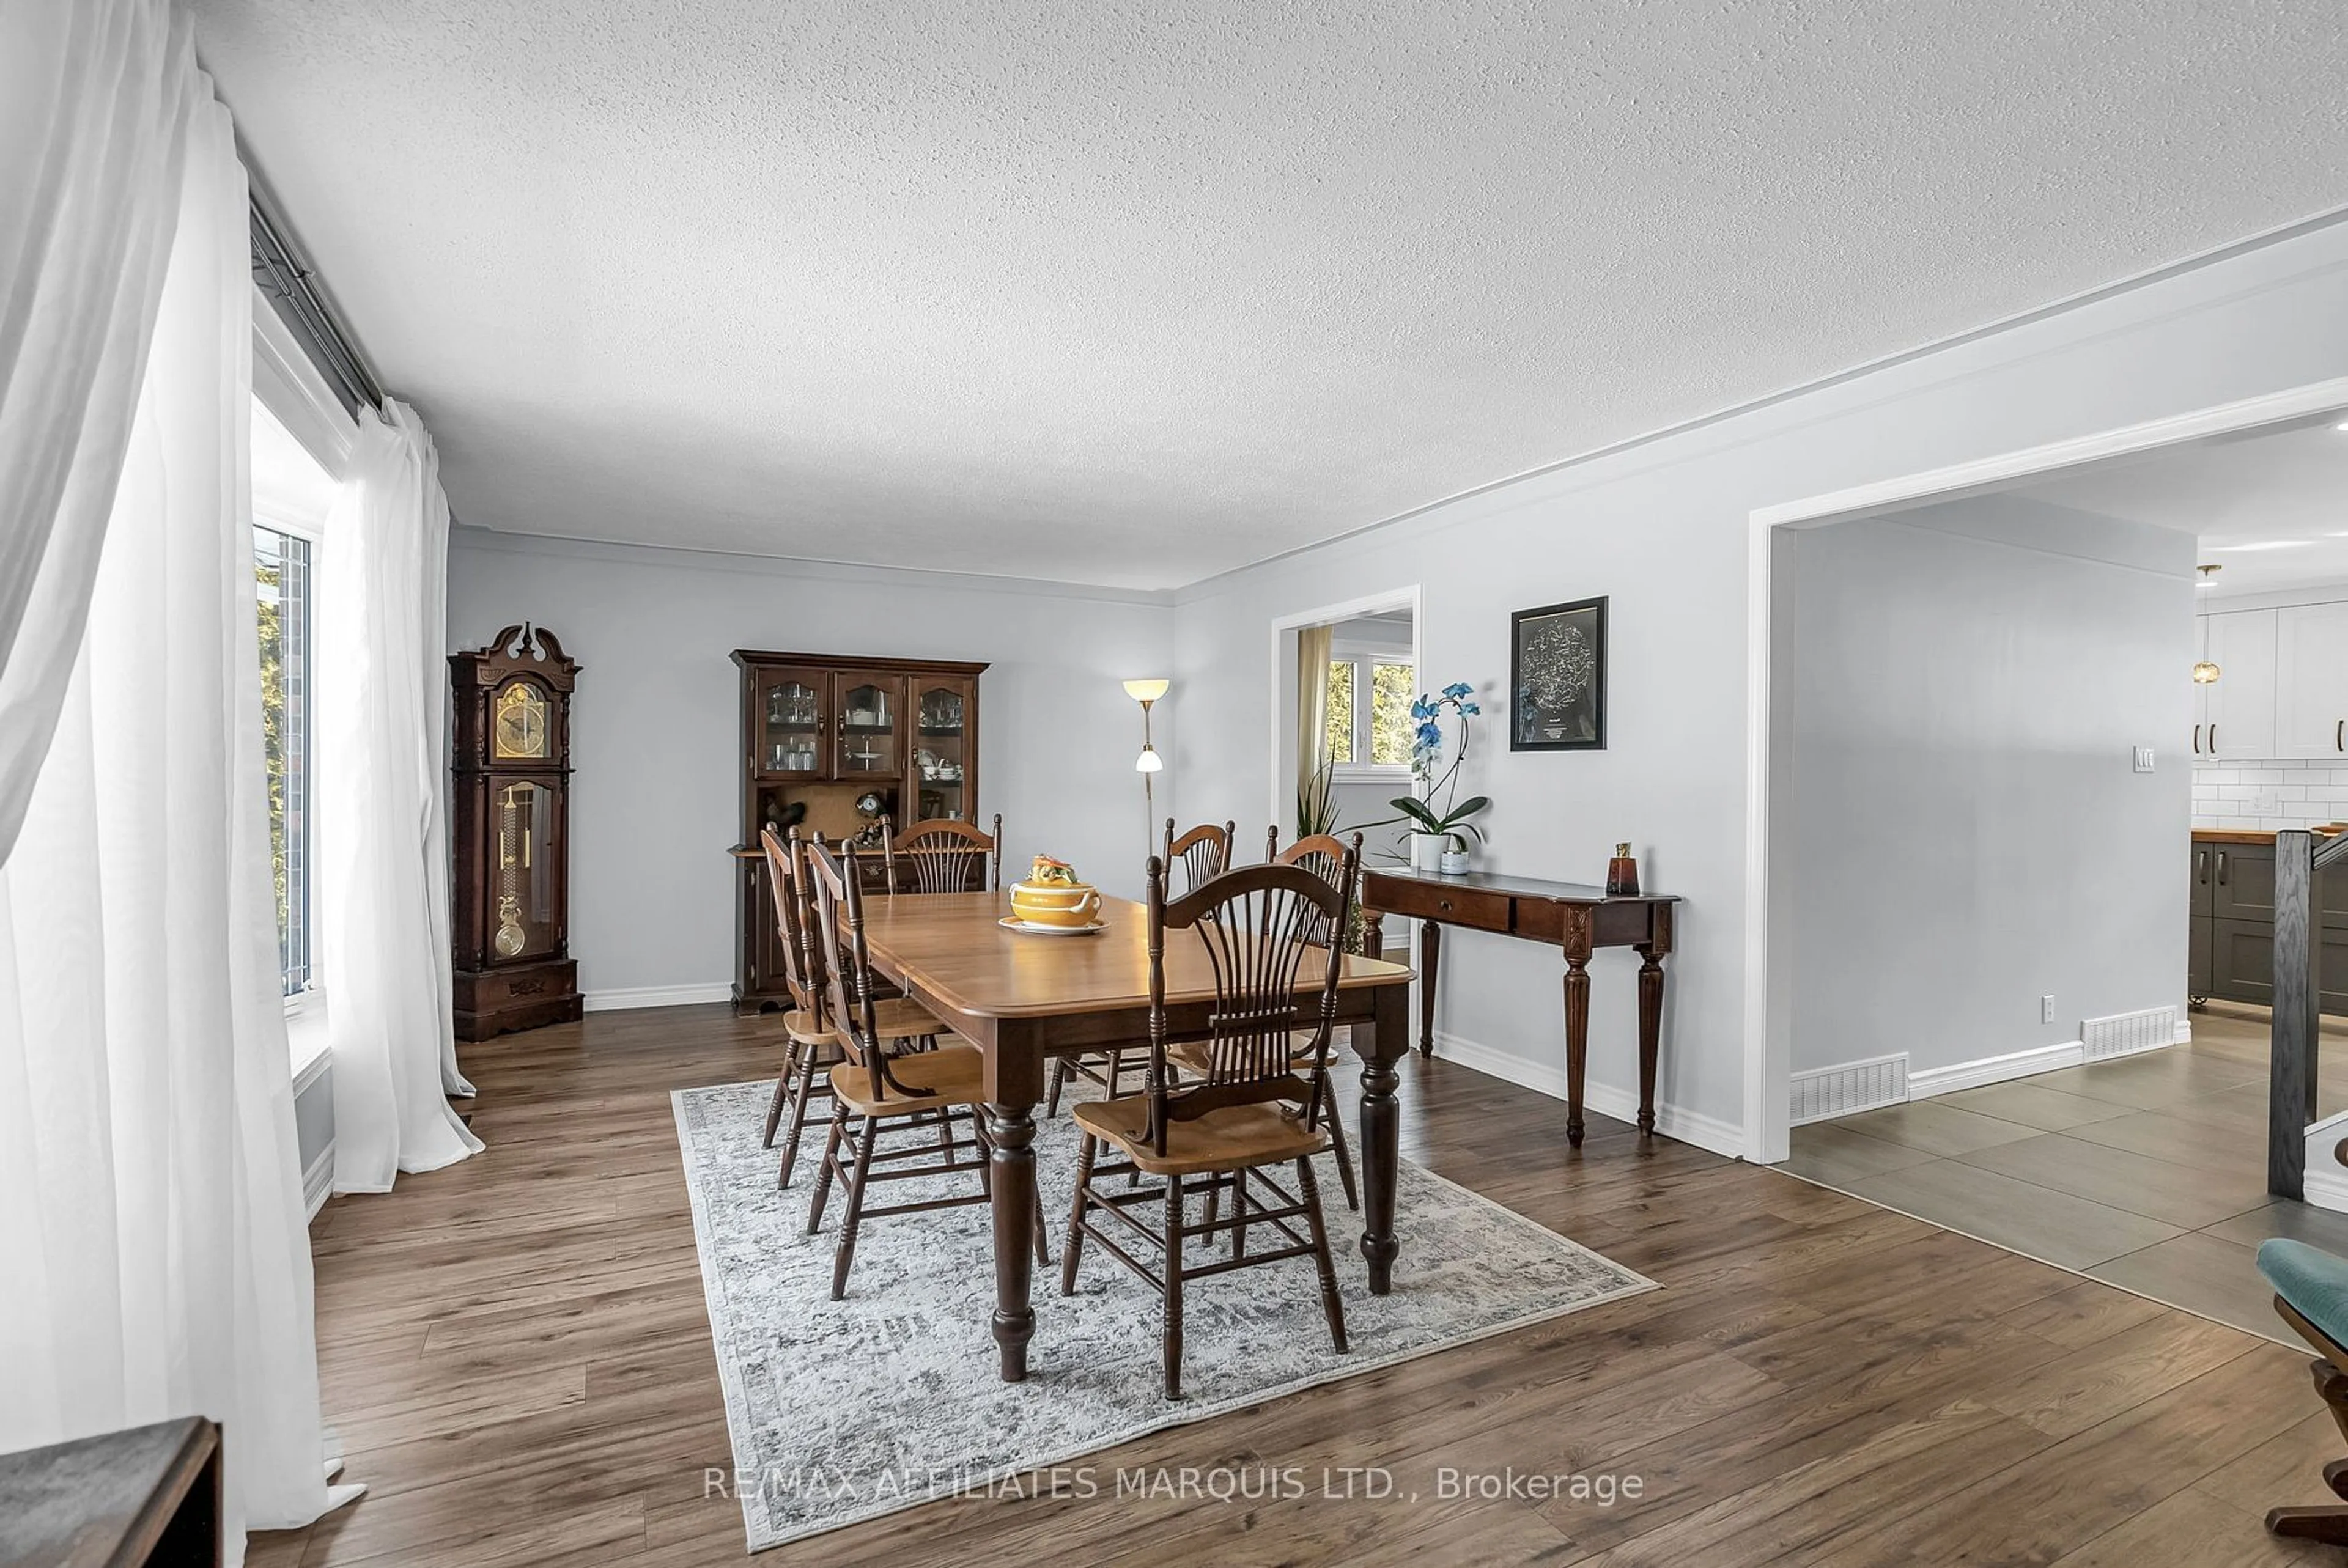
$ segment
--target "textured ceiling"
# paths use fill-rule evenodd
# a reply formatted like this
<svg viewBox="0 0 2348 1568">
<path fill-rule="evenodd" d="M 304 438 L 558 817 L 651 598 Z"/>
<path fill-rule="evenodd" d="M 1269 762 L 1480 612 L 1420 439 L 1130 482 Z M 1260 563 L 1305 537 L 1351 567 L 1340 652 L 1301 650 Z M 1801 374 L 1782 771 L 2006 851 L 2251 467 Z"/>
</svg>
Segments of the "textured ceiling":
<svg viewBox="0 0 2348 1568">
<path fill-rule="evenodd" d="M 386 382 L 426 414 L 459 518 L 491 528 L 1151 587 L 1179 584 L 2018 312 L 2348 202 L 2347 36 L 2336 0 L 1934 0 L 1795 4 L 1090 4 L 599 0 L 193 0 L 199 42 L 260 168 Z"/>
<path fill-rule="evenodd" d="M 2199 560 L 2222 567 L 2208 597 L 2214 600 L 2348 581 L 2348 432 L 2336 428 L 2338 415 L 2289 432 L 2223 438 L 2166 448 L 2138 458 L 2107 463 L 2026 487 L 2025 493 L 2042 500 L 2195 534 L 2199 541 Z"/>
</svg>

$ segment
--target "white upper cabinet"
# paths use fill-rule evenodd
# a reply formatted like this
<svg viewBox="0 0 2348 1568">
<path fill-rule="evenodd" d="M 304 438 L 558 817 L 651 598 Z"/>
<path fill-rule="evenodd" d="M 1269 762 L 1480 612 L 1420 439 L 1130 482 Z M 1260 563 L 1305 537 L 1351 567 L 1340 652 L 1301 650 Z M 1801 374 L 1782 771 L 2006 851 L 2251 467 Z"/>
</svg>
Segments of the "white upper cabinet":
<svg viewBox="0 0 2348 1568">
<path fill-rule="evenodd" d="M 2276 611 L 2274 756 L 2290 758 L 2338 757 L 2348 762 L 2348 602 L 2291 607 Z M 2221 687 L 2234 673 L 2220 659 Z M 2230 755 L 2232 736 L 2226 737 Z"/>
<path fill-rule="evenodd" d="M 2270 610 L 2212 614 L 2204 618 L 2204 656 L 2219 666 L 2219 680 L 2201 689 L 2204 697 L 2196 711 L 2205 714 L 2196 742 L 2199 755 L 2246 759 L 2300 754 L 2277 751 L 2279 618 L 2280 612 Z"/>
</svg>

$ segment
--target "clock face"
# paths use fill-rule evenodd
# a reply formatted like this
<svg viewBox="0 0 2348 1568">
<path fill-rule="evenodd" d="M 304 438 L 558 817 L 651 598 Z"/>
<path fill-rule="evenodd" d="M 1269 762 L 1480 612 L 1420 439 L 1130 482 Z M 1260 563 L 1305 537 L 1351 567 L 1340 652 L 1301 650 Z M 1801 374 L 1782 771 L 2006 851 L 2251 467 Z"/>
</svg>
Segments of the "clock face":
<svg viewBox="0 0 2348 1568">
<path fill-rule="evenodd" d="M 494 730 L 494 753 L 499 758 L 541 759 L 549 755 L 550 732 L 547 698 L 543 690 L 530 681 L 517 681 L 499 694 Z"/>
</svg>

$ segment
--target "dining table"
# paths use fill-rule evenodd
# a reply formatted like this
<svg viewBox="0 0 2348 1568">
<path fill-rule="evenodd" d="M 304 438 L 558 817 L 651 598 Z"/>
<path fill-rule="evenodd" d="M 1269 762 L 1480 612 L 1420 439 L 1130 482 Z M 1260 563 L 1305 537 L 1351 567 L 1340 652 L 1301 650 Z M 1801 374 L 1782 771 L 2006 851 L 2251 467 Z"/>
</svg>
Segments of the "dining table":
<svg viewBox="0 0 2348 1568">
<path fill-rule="evenodd" d="M 983 1061 L 984 1122 L 989 1143 L 995 1299 L 992 1326 L 1004 1381 L 1024 1381 L 1035 1320 L 1031 1298 L 1035 1201 L 1035 1111 L 1044 1094 L 1048 1060 L 1111 1050 L 1148 1050 L 1151 1014 L 1148 913 L 1138 903 L 1103 897 L 1097 929 L 1071 935 L 1009 929 L 1007 894 L 972 893 L 874 896 L 863 905 L 863 927 L 871 967 L 980 1050 Z M 1350 955 L 1343 960 L 1334 1016 L 1362 1063 L 1360 1116 L 1364 1230 L 1360 1245 L 1373 1294 L 1389 1294 L 1399 1245 L 1394 1231 L 1399 1139 L 1396 1062 L 1408 1051 L 1409 967 Z M 1216 1000 L 1214 970 L 1195 932 L 1170 932 L 1164 955 L 1167 1038 L 1204 1038 Z M 1325 969 L 1307 963 L 1299 992 L 1318 990 Z"/>
</svg>

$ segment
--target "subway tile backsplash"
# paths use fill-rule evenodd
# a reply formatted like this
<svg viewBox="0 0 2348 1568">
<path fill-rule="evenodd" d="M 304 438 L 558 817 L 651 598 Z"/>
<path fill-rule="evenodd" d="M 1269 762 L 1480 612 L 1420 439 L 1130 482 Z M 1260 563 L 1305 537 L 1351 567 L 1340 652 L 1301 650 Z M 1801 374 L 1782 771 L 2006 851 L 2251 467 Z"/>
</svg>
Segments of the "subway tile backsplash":
<svg viewBox="0 0 2348 1568">
<path fill-rule="evenodd" d="M 2320 760 L 2229 760 L 2196 764 L 2193 774 L 2193 827 L 2273 831 L 2348 820 L 2348 767 Z"/>
</svg>

